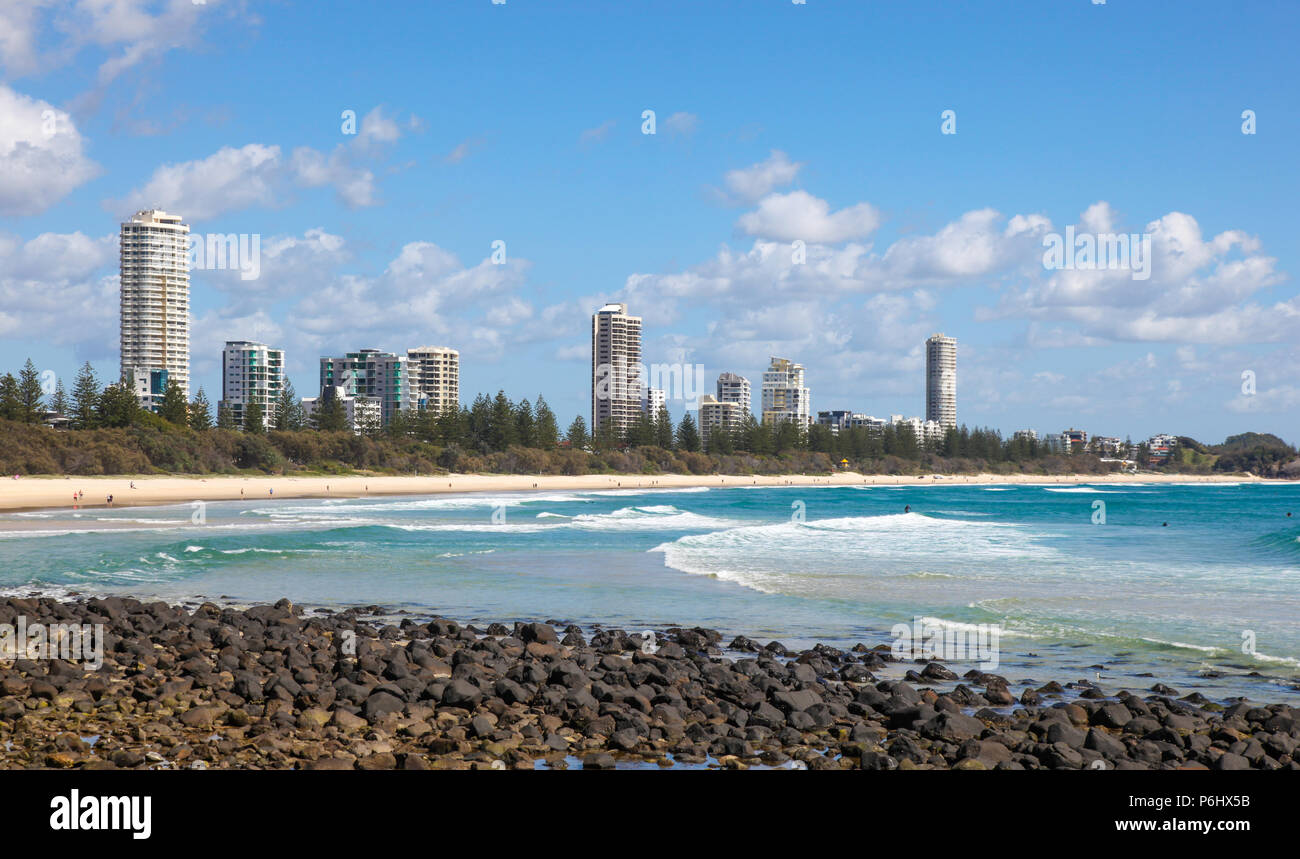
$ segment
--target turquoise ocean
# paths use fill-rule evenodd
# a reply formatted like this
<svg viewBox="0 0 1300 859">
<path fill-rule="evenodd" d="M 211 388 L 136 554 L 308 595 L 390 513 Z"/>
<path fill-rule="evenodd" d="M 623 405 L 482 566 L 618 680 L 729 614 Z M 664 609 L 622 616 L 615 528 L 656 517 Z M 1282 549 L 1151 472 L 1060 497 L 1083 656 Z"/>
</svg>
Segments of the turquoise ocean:
<svg viewBox="0 0 1300 859">
<path fill-rule="evenodd" d="M 994 623 L 1001 629 L 999 672 L 1014 682 L 1087 679 L 1113 689 L 1146 690 L 1158 681 L 1218 700 L 1242 695 L 1258 701 L 1300 701 L 1300 484 L 1234 484 L 1051 486 L 929 485 L 920 486 L 820 487 L 573 491 L 345 499 L 209 502 L 199 524 L 192 504 L 105 510 L 58 510 L 0 515 L 0 594 L 59 596 L 113 594 L 189 602 L 205 599 L 238 605 L 287 598 L 309 607 L 381 606 L 387 614 L 440 615 L 478 624 L 534 619 L 642 630 L 694 624 L 794 647 L 892 643 L 891 626 L 921 618 L 953 628 Z"/>
</svg>

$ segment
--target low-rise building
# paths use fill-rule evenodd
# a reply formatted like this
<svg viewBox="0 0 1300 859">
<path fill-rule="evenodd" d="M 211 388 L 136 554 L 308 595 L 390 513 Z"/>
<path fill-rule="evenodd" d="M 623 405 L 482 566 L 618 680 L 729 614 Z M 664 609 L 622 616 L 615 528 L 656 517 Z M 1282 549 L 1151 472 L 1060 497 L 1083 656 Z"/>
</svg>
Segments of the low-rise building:
<svg viewBox="0 0 1300 859">
<path fill-rule="evenodd" d="M 381 404 L 377 398 L 350 395 L 343 385 L 329 385 L 324 388 L 320 397 L 301 398 L 301 404 L 305 415 L 311 427 L 317 426 L 318 411 L 323 408 L 328 399 L 335 398 L 340 400 L 343 408 L 346 426 L 358 435 L 376 431 L 381 424 Z"/>
<path fill-rule="evenodd" d="M 160 411 L 170 376 L 170 369 L 151 369 L 143 367 L 135 367 L 130 372 L 130 381 L 141 408 L 156 413 Z"/>
</svg>

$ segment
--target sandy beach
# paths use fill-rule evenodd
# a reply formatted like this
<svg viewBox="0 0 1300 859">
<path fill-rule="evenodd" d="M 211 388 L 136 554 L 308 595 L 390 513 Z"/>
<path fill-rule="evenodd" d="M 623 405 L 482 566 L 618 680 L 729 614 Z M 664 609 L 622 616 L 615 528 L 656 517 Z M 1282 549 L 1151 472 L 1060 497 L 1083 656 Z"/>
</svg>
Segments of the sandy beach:
<svg viewBox="0 0 1300 859">
<path fill-rule="evenodd" d="M 847 472 L 819 476 L 797 475 L 761 476 L 727 475 L 586 475 L 582 476 L 459 474 L 427 476 L 202 476 L 19 477 L 0 480 L 0 511 L 11 512 L 74 507 L 74 493 L 85 493 L 75 504 L 80 508 L 105 508 L 111 494 L 114 508 L 250 498 L 334 498 L 476 492 L 520 492 L 535 491 L 760 486 L 928 485 L 1073 484 L 1261 482 L 1258 477 L 1234 475 L 1158 475 L 1154 474 L 1068 475 L 867 475 Z"/>
</svg>

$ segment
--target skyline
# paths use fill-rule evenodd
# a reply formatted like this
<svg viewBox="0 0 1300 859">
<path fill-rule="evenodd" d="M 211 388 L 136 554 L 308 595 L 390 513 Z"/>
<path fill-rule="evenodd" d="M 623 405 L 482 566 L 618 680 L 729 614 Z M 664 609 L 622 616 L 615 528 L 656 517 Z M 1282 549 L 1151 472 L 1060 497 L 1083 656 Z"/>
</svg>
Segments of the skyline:
<svg viewBox="0 0 1300 859">
<path fill-rule="evenodd" d="M 587 319 L 604 302 L 624 302 L 645 319 L 645 362 L 686 362 L 759 380 L 771 354 L 805 365 L 814 409 L 925 415 L 925 336 L 941 330 L 962 343 L 961 423 L 1003 430 L 1081 427 L 1115 436 L 1177 432 L 1213 442 L 1242 431 L 1272 432 L 1292 441 L 1299 411 L 1300 301 L 1294 286 L 1297 96 L 1284 85 L 1291 21 L 1272 5 L 1186 4 L 1177 20 L 1117 4 L 977 4 L 920 20 L 904 9 L 724 5 L 657 16 L 636 5 L 593 16 L 580 5 L 477 4 L 447 11 L 374 9 L 347 28 L 305 7 L 202 5 L 39 8 L 12 3 L 0 15 L 14 36 L 0 48 L 0 359 L 15 370 L 28 355 L 68 383 L 84 359 L 109 379 L 117 366 L 117 226 L 139 207 L 179 212 L 195 232 L 261 236 L 261 276 L 203 270 L 191 273 L 193 383 L 216 401 L 224 341 L 254 339 L 285 350 L 289 376 L 302 396 L 313 393 L 318 357 L 368 348 L 402 351 L 419 342 L 460 349 L 463 392 L 543 393 L 559 415 L 589 414 Z M 1150 234 L 1149 279 L 1122 272 L 1044 269 L 1044 235 L 1077 231 Z M 77 15 L 100 15 L 93 45 L 59 35 Z M 443 80 L 408 74 L 436 50 L 453 71 Z M 1232 54 L 1231 73 L 1194 63 L 1198 50 Z M 994 47 L 988 35 L 1015 22 L 1024 39 Z M 700 47 L 720 27 L 745 45 Z M 673 46 L 707 60 L 682 70 L 672 62 Z M 1256 112 L 1256 134 L 1242 134 L 1242 110 Z M 642 134 L 643 110 L 655 110 L 656 134 Z M 347 110 L 355 111 L 356 135 L 341 134 Z M 945 110 L 955 110 L 955 134 L 942 134 Z M 320 56 L 346 57 L 342 69 L 323 68 Z M 1245 371 L 1255 373 L 1256 394 L 1242 394 Z M 55 134 L 44 134 L 45 110 L 55 110 Z M 287 39 L 307 31 L 312 49 Z M 590 63 L 569 58 L 580 42 Z"/>
</svg>

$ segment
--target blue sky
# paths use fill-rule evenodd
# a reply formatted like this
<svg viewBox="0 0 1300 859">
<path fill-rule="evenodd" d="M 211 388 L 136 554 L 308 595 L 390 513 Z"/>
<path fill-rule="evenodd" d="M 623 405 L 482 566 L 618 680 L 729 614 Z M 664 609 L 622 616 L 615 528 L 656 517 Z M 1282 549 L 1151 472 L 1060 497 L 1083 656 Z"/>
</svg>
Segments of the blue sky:
<svg viewBox="0 0 1300 859">
<path fill-rule="evenodd" d="M 14 370 L 27 357 L 67 378 L 87 359 L 106 377 L 117 374 L 116 229 L 132 210 L 155 206 L 182 214 L 195 232 L 261 235 L 261 276 L 248 282 L 229 272 L 194 272 L 193 379 L 217 399 L 219 346 L 227 339 L 261 339 L 284 348 L 298 393 L 314 394 L 317 357 L 357 349 L 449 345 L 462 350 L 462 396 L 503 388 L 515 398 L 543 393 L 565 422 L 589 406 L 589 313 L 606 300 L 627 301 L 645 320 L 647 362 L 683 361 L 757 377 L 773 353 L 805 364 L 814 410 L 846 408 L 878 415 L 923 413 L 923 339 L 936 330 L 959 338 L 958 420 L 967 424 L 1139 437 L 1166 430 L 1214 441 L 1239 430 L 1273 431 L 1294 442 L 1300 408 L 1296 142 L 1300 124 L 1295 54 L 1300 12 L 1293 3 L 1019 2 L 572 2 L 306 3 L 5 0 L 0 16 L 0 363 Z M 1042 237 L 1065 231 L 1151 235 L 1150 279 L 1122 271 L 1058 271 L 1044 268 Z M 341 133 L 343 111 L 355 110 L 359 134 Z M 656 134 L 642 134 L 642 111 L 655 110 Z M 490 262 L 494 240 L 506 242 L 506 264 Z M 1243 110 L 1255 111 L 1256 134 L 1242 134 Z M 956 134 L 941 133 L 945 110 L 955 111 Z M 1255 373 L 1255 394 L 1243 394 L 1243 372 Z M 794 263 L 794 241 L 804 242 L 806 262 Z"/>
</svg>

